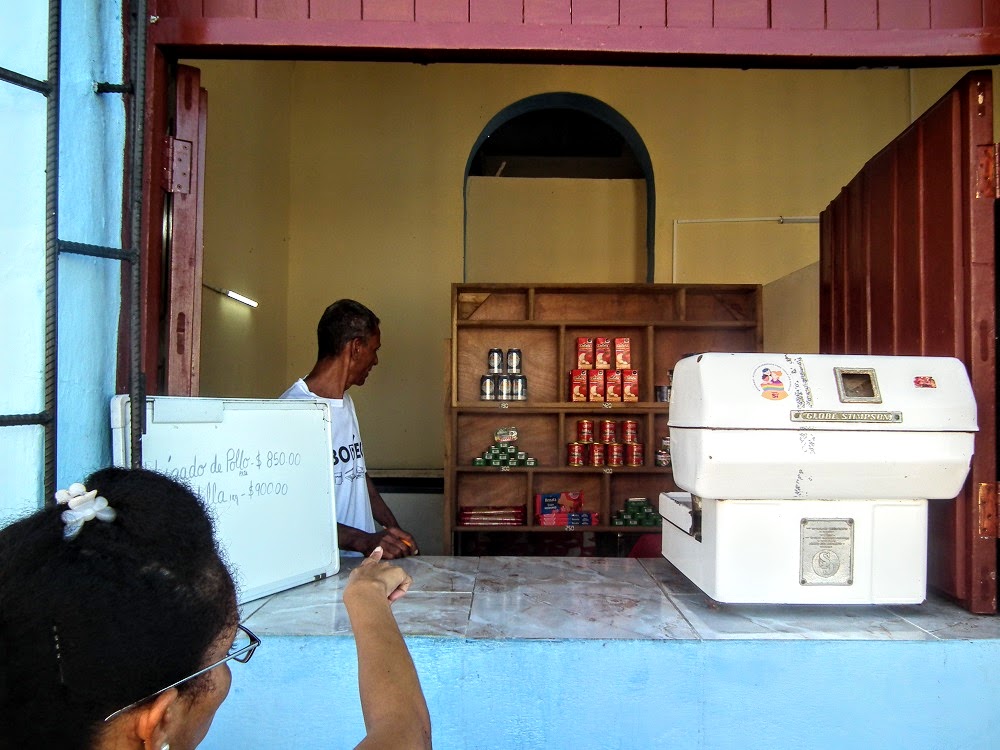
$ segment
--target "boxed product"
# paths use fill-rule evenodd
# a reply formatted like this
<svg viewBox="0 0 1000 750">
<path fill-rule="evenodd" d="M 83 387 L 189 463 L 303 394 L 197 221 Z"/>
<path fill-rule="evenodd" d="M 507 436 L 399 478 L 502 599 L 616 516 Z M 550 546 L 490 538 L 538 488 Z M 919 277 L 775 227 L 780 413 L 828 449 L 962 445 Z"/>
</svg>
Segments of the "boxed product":
<svg viewBox="0 0 1000 750">
<path fill-rule="evenodd" d="M 598 369 L 611 369 L 613 365 L 613 356 L 612 339 L 603 337 L 598 337 L 594 339 L 594 367 Z"/>
<path fill-rule="evenodd" d="M 639 374 L 638 370 L 622 370 L 622 401 L 629 402 L 635 402 L 639 401 Z"/>
<path fill-rule="evenodd" d="M 510 505 L 506 506 L 459 506 L 459 525 L 466 526 L 515 526 L 524 525 L 526 518 L 525 505 Z"/>
<path fill-rule="evenodd" d="M 580 512 L 583 504 L 583 491 L 563 491 L 565 492 L 541 493 L 535 495 L 535 505 L 536 515 L 541 516 L 556 513 Z"/>
<path fill-rule="evenodd" d="M 578 337 L 576 341 L 577 360 L 577 368 L 584 369 L 590 369 L 594 367 L 594 338 Z"/>
<path fill-rule="evenodd" d="M 585 371 L 587 374 L 587 393 L 588 395 L 587 400 L 593 402 L 603 402 L 605 399 L 605 370 L 597 369 Z"/>
<path fill-rule="evenodd" d="M 582 511 L 584 512 L 566 513 L 556 513 L 536 516 L 536 522 L 541 526 L 583 526 L 598 525 L 599 522 L 598 513 L 594 512 Z"/>
<path fill-rule="evenodd" d="M 588 400 L 588 379 L 587 375 L 590 370 L 582 369 L 575 369 L 570 371 L 570 400 L 575 402 Z"/>
<path fill-rule="evenodd" d="M 614 353 L 615 357 L 614 364 L 614 368 L 621 369 L 628 369 L 632 367 L 631 358 L 631 349 L 629 337 L 614 338 Z"/>
<path fill-rule="evenodd" d="M 605 400 L 608 402 L 620 402 L 623 400 L 622 369 L 613 369 L 605 371 Z"/>
</svg>

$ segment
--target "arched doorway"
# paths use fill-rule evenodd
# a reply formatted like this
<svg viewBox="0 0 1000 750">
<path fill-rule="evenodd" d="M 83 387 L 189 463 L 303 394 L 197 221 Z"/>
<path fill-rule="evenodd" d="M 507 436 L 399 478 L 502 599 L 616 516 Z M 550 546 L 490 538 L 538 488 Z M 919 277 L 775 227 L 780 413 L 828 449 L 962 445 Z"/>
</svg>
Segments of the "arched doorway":
<svg viewBox="0 0 1000 750">
<path fill-rule="evenodd" d="M 593 97 L 567 92 L 555 92 L 531 96 L 509 105 L 492 117 L 474 143 L 467 160 L 463 182 L 464 231 L 463 242 L 463 280 L 468 280 L 469 220 L 469 178 L 479 176 L 506 177 L 561 177 L 583 179 L 639 179 L 645 182 L 644 250 L 645 254 L 645 282 L 652 283 L 655 272 L 655 189 L 651 160 L 641 136 L 626 118 L 607 104 Z"/>
</svg>

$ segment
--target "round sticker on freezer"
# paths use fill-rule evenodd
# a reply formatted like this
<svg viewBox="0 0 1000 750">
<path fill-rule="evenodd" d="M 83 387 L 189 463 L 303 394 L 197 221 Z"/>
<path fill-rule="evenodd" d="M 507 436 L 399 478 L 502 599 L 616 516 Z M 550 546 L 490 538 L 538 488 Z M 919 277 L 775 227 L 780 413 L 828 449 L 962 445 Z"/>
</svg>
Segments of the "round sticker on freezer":
<svg viewBox="0 0 1000 750">
<path fill-rule="evenodd" d="M 765 364 L 757 367 L 753 374 L 755 385 L 762 397 L 768 400 L 778 401 L 784 399 L 789 395 L 785 389 L 785 374 L 778 366 L 771 364 Z"/>
</svg>

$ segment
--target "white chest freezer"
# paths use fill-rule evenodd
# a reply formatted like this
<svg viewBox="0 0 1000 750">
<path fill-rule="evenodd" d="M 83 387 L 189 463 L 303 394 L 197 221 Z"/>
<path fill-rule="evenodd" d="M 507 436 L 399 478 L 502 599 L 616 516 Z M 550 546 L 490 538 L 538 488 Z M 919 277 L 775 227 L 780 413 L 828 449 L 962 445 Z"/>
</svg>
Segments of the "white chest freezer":
<svg viewBox="0 0 1000 750">
<path fill-rule="evenodd" d="M 669 416 L 674 481 L 683 492 L 662 493 L 663 554 L 711 597 L 722 602 L 814 603 L 916 603 L 926 596 L 927 500 L 955 498 L 967 477 L 977 428 L 975 402 L 964 364 L 953 358 L 890 356 L 709 353 L 684 358 L 675 366 Z"/>
</svg>

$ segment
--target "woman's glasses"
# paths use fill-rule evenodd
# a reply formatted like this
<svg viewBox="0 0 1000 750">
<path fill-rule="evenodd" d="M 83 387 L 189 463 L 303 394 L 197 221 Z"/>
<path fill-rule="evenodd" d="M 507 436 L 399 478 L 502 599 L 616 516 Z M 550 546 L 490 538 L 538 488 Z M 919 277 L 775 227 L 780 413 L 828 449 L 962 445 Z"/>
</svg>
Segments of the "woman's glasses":
<svg viewBox="0 0 1000 750">
<path fill-rule="evenodd" d="M 248 662 L 261 642 L 259 638 L 243 625 L 239 624 L 234 642 L 226 656 L 218 661 L 194 673 L 116 711 L 105 718 L 103 722 L 108 722 L 123 713 L 165 692 L 212 670 L 226 662 L 232 660 L 242 663 Z"/>
</svg>

